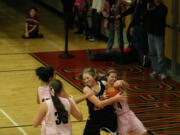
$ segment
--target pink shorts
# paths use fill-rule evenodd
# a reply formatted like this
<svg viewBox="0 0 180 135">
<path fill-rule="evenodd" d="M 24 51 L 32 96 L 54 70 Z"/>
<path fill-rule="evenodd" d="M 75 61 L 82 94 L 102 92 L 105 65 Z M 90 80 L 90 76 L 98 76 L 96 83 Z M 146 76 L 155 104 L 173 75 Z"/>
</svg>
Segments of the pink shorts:
<svg viewBox="0 0 180 135">
<path fill-rule="evenodd" d="M 146 128 L 144 127 L 142 123 L 130 109 L 129 111 L 121 115 L 118 115 L 118 135 L 127 135 L 127 132 L 130 135 L 137 135 L 135 134 L 141 135 L 145 133 L 146 132 L 147 132 Z"/>
</svg>

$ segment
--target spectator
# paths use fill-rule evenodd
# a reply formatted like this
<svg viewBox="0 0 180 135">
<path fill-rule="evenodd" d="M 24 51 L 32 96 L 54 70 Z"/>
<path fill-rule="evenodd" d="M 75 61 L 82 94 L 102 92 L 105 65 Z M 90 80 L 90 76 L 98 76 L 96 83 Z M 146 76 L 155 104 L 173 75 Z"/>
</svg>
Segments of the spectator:
<svg viewBox="0 0 180 135">
<path fill-rule="evenodd" d="M 41 34 L 39 34 L 39 18 L 37 16 L 37 12 L 38 12 L 37 8 L 33 8 L 35 7 L 31 8 L 29 11 L 29 15 L 26 17 L 25 22 L 26 20 L 25 25 L 25 33 L 23 34 L 23 38 L 41 38 L 44 36 Z"/>
<path fill-rule="evenodd" d="M 106 0 L 103 2 L 102 13 L 105 18 L 104 26 L 108 29 L 109 36 L 108 37 L 108 43 L 106 51 L 108 53 L 112 52 L 112 48 L 114 43 L 114 40 L 115 30 L 117 30 L 118 40 L 118 46 L 122 53 L 124 49 L 123 40 L 123 28 L 125 25 L 125 18 L 115 18 L 119 15 L 125 10 L 125 5 L 120 1 L 122 0 Z"/>
<path fill-rule="evenodd" d="M 74 12 L 77 13 L 78 17 L 78 31 L 74 33 L 78 34 L 82 34 L 83 33 L 83 29 L 85 29 L 85 33 L 86 39 L 89 39 L 89 28 L 87 18 L 87 14 L 89 3 L 88 5 L 88 0 L 75 0 L 74 8 Z"/>
<path fill-rule="evenodd" d="M 89 39 L 89 41 L 96 41 L 94 40 L 100 38 L 101 24 L 101 20 L 102 16 L 101 12 L 102 10 L 102 6 L 103 0 L 93 0 L 92 3 L 92 22 L 91 35 Z"/>
<path fill-rule="evenodd" d="M 126 16 L 130 14 L 133 14 L 133 16 L 129 29 L 128 29 L 132 35 L 131 42 L 132 40 L 132 47 L 137 51 L 139 64 L 142 66 L 146 65 L 145 64 L 145 57 L 143 56 L 147 55 L 148 50 L 147 39 L 147 34 L 145 30 L 145 20 L 147 8 L 147 4 L 148 0 L 134 0 L 134 1 L 131 5 L 129 9 L 128 9 L 120 15 L 122 17 Z"/>
<path fill-rule="evenodd" d="M 154 72 L 151 73 L 150 76 L 155 77 L 157 77 L 159 73 L 160 75 L 162 80 L 168 79 L 167 78 L 167 70 L 165 65 L 164 48 L 165 29 L 166 25 L 166 18 L 168 10 L 166 6 L 163 4 L 162 0 L 152 0 L 154 1 L 148 4 L 147 22 L 148 22 L 147 26 L 148 36 L 148 40 L 150 56 L 152 64 L 152 69 L 153 67 Z"/>
</svg>

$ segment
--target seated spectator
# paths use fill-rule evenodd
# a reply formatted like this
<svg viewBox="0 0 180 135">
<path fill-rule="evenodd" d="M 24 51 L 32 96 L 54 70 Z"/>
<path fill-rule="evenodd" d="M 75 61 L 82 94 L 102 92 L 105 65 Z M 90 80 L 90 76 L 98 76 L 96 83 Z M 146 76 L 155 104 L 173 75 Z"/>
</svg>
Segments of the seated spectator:
<svg viewBox="0 0 180 135">
<path fill-rule="evenodd" d="M 39 17 L 38 19 L 37 14 L 38 10 L 37 9 L 33 7 L 33 9 L 32 7 L 29 11 L 29 15 L 26 17 L 25 22 L 25 33 L 23 34 L 23 38 L 43 38 L 43 35 L 41 34 L 39 34 Z"/>
</svg>

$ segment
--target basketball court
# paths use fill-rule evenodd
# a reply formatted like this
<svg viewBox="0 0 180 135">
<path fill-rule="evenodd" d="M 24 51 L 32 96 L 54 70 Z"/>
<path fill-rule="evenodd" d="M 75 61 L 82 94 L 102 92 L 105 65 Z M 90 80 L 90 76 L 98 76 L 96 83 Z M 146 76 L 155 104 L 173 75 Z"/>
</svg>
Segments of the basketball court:
<svg viewBox="0 0 180 135">
<path fill-rule="evenodd" d="M 83 35 L 74 35 L 74 30 L 70 30 L 69 35 L 69 47 L 70 53 L 74 54 L 75 58 L 66 62 L 58 58 L 58 54 L 63 53 L 64 47 L 64 24 L 62 19 L 58 14 L 51 11 L 39 4 L 31 1 L 16 0 L 6 0 L 4 1 L 0 0 L 0 24 L 1 28 L 0 33 L 0 94 L 0 135 L 40 135 L 40 125 L 37 129 L 32 127 L 32 122 L 38 110 L 39 106 L 36 102 L 37 90 L 40 83 L 33 70 L 40 66 L 53 66 L 57 73 L 57 78 L 63 82 L 65 90 L 76 98 L 82 96 L 81 89 L 82 91 L 82 83 L 74 77 L 82 71 L 85 66 L 100 67 L 103 71 L 108 67 L 114 67 L 120 71 L 120 78 L 126 80 L 130 83 L 129 98 L 130 106 L 150 132 L 154 135 L 176 135 L 180 134 L 180 84 L 169 78 L 166 82 L 159 79 L 152 79 L 147 74 L 153 70 L 149 68 L 143 69 L 135 65 L 118 65 L 112 62 L 107 63 L 105 62 L 89 62 L 86 53 L 86 49 L 94 49 L 95 51 L 106 48 L 106 43 L 102 41 L 88 42 Z M 28 8 L 35 5 L 39 9 L 40 25 L 40 32 L 44 34 L 44 39 L 22 39 L 21 37 L 24 31 L 24 21 Z M 72 120 L 73 135 L 81 135 L 83 131 L 88 115 L 88 109 L 85 102 L 83 102 L 78 105 L 83 114 L 83 121 L 76 121 L 73 117 Z M 78 62 L 82 60 L 87 62 L 87 65 Z"/>
</svg>

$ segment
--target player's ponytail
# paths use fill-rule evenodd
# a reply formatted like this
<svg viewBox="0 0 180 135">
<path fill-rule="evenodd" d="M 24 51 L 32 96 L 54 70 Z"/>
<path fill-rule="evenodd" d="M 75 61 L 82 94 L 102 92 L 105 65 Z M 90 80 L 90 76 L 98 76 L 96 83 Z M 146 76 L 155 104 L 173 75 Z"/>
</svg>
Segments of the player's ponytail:
<svg viewBox="0 0 180 135">
<path fill-rule="evenodd" d="M 64 123 L 68 123 L 68 113 L 65 109 L 64 105 L 62 103 L 59 99 L 58 97 L 60 93 L 63 88 L 62 84 L 59 80 L 55 79 L 55 80 L 50 81 L 49 85 L 50 89 L 51 96 L 54 106 L 57 111 L 58 117 L 60 122 L 62 121 Z"/>
</svg>

